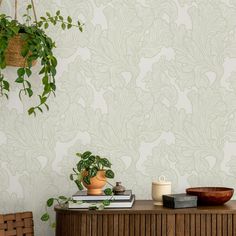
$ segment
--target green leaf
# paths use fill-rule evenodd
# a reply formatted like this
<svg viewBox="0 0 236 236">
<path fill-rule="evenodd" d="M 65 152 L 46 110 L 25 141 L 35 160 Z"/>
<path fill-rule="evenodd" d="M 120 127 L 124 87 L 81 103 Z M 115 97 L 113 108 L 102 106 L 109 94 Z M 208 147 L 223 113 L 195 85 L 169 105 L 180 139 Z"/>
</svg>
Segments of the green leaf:
<svg viewBox="0 0 236 236">
<path fill-rule="evenodd" d="M 59 196 L 59 199 L 62 200 L 67 200 L 67 197 L 63 196 Z"/>
<path fill-rule="evenodd" d="M 100 162 L 102 166 L 110 168 L 111 166 L 111 164 L 107 158 L 102 158 L 101 157 Z"/>
<path fill-rule="evenodd" d="M 77 164 L 77 169 L 80 173 L 81 171 L 82 170 L 84 165 L 84 161 L 82 160 L 80 160 Z"/>
<path fill-rule="evenodd" d="M 113 171 L 109 169 L 110 170 L 106 170 L 105 175 L 107 178 L 114 178 L 114 172 Z"/>
<path fill-rule="evenodd" d="M 94 168 L 89 169 L 88 174 L 91 178 L 92 177 L 96 176 L 97 172 L 98 171 L 96 167 L 92 167 Z"/>
<path fill-rule="evenodd" d="M 28 77 L 30 77 L 32 73 L 32 71 L 28 68 L 25 69 L 25 70 Z"/>
<path fill-rule="evenodd" d="M 51 198 L 47 200 L 47 206 L 50 207 L 52 206 L 54 202 L 54 198 Z"/>
<path fill-rule="evenodd" d="M 25 80 L 26 84 L 27 82 L 28 88 L 31 88 L 31 85 L 29 81 Z"/>
<path fill-rule="evenodd" d="M 19 77 L 14 81 L 18 83 L 23 83 L 24 81 L 23 77 Z"/>
<path fill-rule="evenodd" d="M 18 76 L 21 77 L 25 75 L 25 69 L 23 68 L 19 68 L 17 71 Z"/>
<path fill-rule="evenodd" d="M 56 222 L 53 222 L 51 225 L 52 228 L 56 228 Z"/>
<path fill-rule="evenodd" d="M 33 92 L 31 88 L 27 88 L 26 90 L 27 90 L 29 96 L 30 98 L 33 94 Z"/>
<path fill-rule="evenodd" d="M 110 201 L 108 200 L 103 200 L 102 203 L 104 206 L 109 206 L 110 205 Z"/>
<path fill-rule="evenodd" d="M 47 75 L 43 77 L 42 81 L 44 85 L 48 84 L 48 76 Z"/>
<path fill-rule="evenodd" d="M 49 215 L 50 214 L 46 213 L 42 215 L 41 218 L 42 221 L 48 221 L 49 219 Z"/>
<path fill-rule="evenodd" d="M 10 87 L 9 83 L 5 80 L 3 80 L 4 89 L 8 91 L 9 91 L 9 87 Z"/>
<path fill-rule="evenodd" d="M 58 16 L 60 15 L 60 11 L 59 9 L 56 13 L 57 17 Z"/>
<path fill-rule="evenodd" d="M 57 66 L 57 59 L 54 57 L 51 58 L 51 62 L 54 68 L 55 67 Z"/>
<path fill-rule="evenodd" d="M 74 180 L 73 175 L 74 174 L 70 174 L 70 180 L 74 181 L 72 180 Z"/>
<path fill-rule="evenodd" d="M 68 24 L 67 26 L 67 30 L 68 29 L 72 28 L 72 24 Z"/>
<path fill-rule="evenodd" d="M 62 22 L 64 20 L 63 16 L 60 15 L 59 18 Z"/>
<path fill-rule="evenodd" d="M 66 25 L 67 24 L 63 23 L 62 22 L 61 27 L 64 31 L 66 27 Z"/>
<path fill-rule="evenodd" d="M 50 25 L 46 22 L 44 25 L 44 29 L 47 29 L 49 26 Z"/>
<path fill-rule="evenodd" d="M 41 104 L 45 103 L 47 99 L 47 97 L 41 97 L 40 100 Z"/>
<path fill-rule="evenodd" d="M 82 157 L 82 154 L 81 153 L 77 153 L 75 154 L 79 157 Z"/>
<path fill-rule="evenodd" d="M 33 7 L 31 6 L 33 5 L 29 4 L 26 9 L 29 10 Z"/>
<path fill-rule="evenodd" d="M 35 114 L 35 109 L 36 108 L 32 107 L 28 110 L 28 114 L 30 114 L 28 115 Z"/>
<path fill-rule="evenodd" d="M 67 21 L 70 23 L 72 23 L 72 19 L 69 15 L 67 18 Z"/>
<path fill-rule="evenodd" d="M 81 181 L 77 180 L 73 181 L 75 182 L 79 190 L 83 190 L 83 187 Z"/>
<path fill-rule="evenodd" d="M 91 207 L 90 205 L 88 209 L 91 210 L 97 210 L 98 208 L 99 207 L 95 205 L 91 205 Z"/>
<path fill-rule="evenodd" d="M 46 21 L 46 18 L 44 17 L 40 17 L 41 20 Z"/>
<path fill-rule="evenodd" d="M 109 196 L 113 194 L 112 189 L 110 188 L 106 188 L 104 191 L 105 195 L 109 195 Z"/>
<path fill-rule="evenodd" d="M 44 104 L 46 108 L 48 112 L 49 110 L 49 106 L 45 103 Z"/>
<path fill-rule="evenodd" d="M 45 71 L 45 67 L 44 67 L 40 70 L 39 74 L 43 74 Z"/>
<path fill-rule="evenodd" d="M 50 86 L 53 91 L 57 90 L 56 89 L 56 87 L 55 83 L 50 83 Z"/>
<path fill-rule="evenodd" d="M 90 165 L 94 163 L 95 161 L 95 156 L 91 155 L 93 156 L 89 156 L 89 161 Z"/>
<path fill-rule="evenodd" d="M 48 17 L 52 17 L 51 16 L 49 12 L 46 12 L 46 14 Z"/>
<path fill-rule="evenodd" d="M 42 108 L 38 106 L 39 107 L 36 107 L 42 114 L 43 112 Z"/>
<path fill-rule="evenodd" d="M 21 51 L 21 55 L 24 57 L 26 57 L 29 51 L 29 48 L 27 47 L 23 47 Z"/>
<path fill-rule="evenodd" d="M 83 153 L 81 157 L 83 159 L 85 159 L 89 157 L 92 153 L 89 151 L 87 151 Z"/>
<path fill-rule="evenodd" d="M 89 185 L 91 184 L 89 176 L 87 176 L 83 177 L 84 184 L 85 182 L 88 186 Z"/>
</svg>

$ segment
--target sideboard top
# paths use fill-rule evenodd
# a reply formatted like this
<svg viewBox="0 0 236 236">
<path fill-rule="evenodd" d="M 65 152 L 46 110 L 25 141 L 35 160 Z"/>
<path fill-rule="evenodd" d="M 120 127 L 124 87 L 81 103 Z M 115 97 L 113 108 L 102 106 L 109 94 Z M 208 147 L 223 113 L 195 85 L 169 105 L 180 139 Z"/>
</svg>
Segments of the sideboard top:
<svg viewBox="0 0 236 236">
<path fill-rule="evenodd" d="M 166 208 L 162 206 L 154 206 L 152 200 L 136 200 L 132 208 L 124 209 L 116 208 L 118 209 L 113 209 L 97 210 L 77 209 L 73 209 L 61 208 L 59 205 L 55 206 L 55 210 L 57 213 L 61 213 L 66 214 L 66 213 L 73 214 L 175 214 L 179 213 L 188 214 L 227 214 L 232 213 L 236 214 L 236 200 L 233 200 L 228 202 L 223 205 L 219 206 L 202 206 L 195 208 L 173 209 Z"/>
</svg>

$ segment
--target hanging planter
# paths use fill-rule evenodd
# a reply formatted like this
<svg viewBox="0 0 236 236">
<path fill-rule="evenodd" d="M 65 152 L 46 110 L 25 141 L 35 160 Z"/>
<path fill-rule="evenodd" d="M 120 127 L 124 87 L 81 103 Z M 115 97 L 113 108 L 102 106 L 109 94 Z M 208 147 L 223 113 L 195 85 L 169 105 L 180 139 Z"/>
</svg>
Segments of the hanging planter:
<svg viewBox="0 0 236 236">
<path fill-rule="evenodd" d="M 7 66 L 13 66 L 18 67 L 15 82 L 23 86 L 22 87 L 19 92 L 20 99 L 23 94 L 29 97 L 33 96 L 34 92 L 30 82 L 28 79 L 32 73 L 31 68 L 35 65 L 37 60 L 38 60 L 41 67 L 39 73 L 43 89 L 42 93 L 38 95 L 40 101 L 37 106 L 31 107 L 28 111 L 29 115 L 34 114 L 38 111 L 43 112 L 43 107 L 49 109 L 47 102 L 51 94 L 55 95 L 56 87 L 56 82 L 55 78 L 56 74 L 57 60 L 53 53 L 53 50 L 56 46 L 54 41 L 44 31 L 51 25 L 55 26 L 55 25 L 59 24 L 63 30 L 72 28 L 73 27 L 77 27 L 82 33 L 83 25 L 78 20 L 75 25 L 69 15 L 66 19 L 61 15 L 59 10 L 53 15 L 46 11 L 46 16 L 41 16 L 38 21 L 33 0 L 31 0 L 31 4 L 28 5 L 26 9 L 26 14 L 23 15 L 24 21 L 22 24 L 17 19 L 17 0 L 15 0 L 15 20 L 4 14 L 0 14 L 0 95 L 5 95 L 8 99 L 8 93 L 10 90 L 10 84 L 4 76 L 3 71 Z M 31 13 L 33 13 L 34 21 L 31 20 Z M 0 0 L 0 5 L 1 7 L 2 0 Z"/>
<path fill-rule="evenodd" d="M 27 59 L 24 57 L 23 57 L 21 53 L 26 43 L 22 38 L 22 34 L 17 34 L 17 35 L 11 38 L 8 43 L 8 46 L 5 52 L 5 56 L 6 64 L 7 66 L 20 67 L 25 67 L 27 64 Z M 32 63 L 32 67 L 33 66 L 36 64 L 36 60 L 35 59 Z"/>
</svg>

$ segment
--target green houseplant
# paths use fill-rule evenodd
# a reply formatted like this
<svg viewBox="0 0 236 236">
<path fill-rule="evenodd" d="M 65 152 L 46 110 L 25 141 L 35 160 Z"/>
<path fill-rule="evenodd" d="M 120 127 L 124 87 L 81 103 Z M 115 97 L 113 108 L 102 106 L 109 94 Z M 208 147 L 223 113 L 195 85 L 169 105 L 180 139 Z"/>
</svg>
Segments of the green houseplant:
<svg viewBox="0 0 236 236">
<path fill-rule="evenodd" d="M 105 177 L 105 184 L 101 186 L 103 186 L 107 183 L 113 187 L 113 185 L 108 182 L 106 178 L 114 178 L 115 174 L 111 169 L 111 162 L 107 158 L 103 158 L 97 155 L 93 155 L 91 151 L 87 151 L 83 153 L 76 153 L 76 156 L 80 158 L 76 165 L 77 166 L 73 168 L 73 172 L 70 176 L 70 180 L 74 181 L 80 191 L 86 187 L 90 190 L 94 188 L 91 186 L 96 178 L 101 176 L 101 171 Z M 59 205 L 64 208 L 66 208 L 68 203 L 70 202 L 84 203 L 81 201 L 75 201 L 70 197 L 62 196 L 57 197 L 53 197 L 48 199 L 46 203 L 45 212 L 41 217 L 41 221 L 50 221 L 50 216 L 48 212 L 48 208 L 52 207 L 55 203 Z M 112 188 L 106 188 L 104 191 L 105 194 L 111 196 L 109 200 L 105 200 L 98 204 L 91 204 L 90 210 L 99 210 L 104 209 L 104 207 L 109 205 L 112 200 L 113 196 Z M 95 194 L 100 194 L 100 187 L 98 191 L 97 184 L 95 186 Z M 55 223 L 50 223 L 51 227 L 55 227 Z M 102 178 L 101 182 L 104 181 Z"/>
<path fill-rule="evenodd" d="M 70 179 L 75 182 L 79 189 L 79 190 L 83 190 L 83 186 L 87 188 L 88 190 L 88 194 L 97 195 L 101 194 L 103 188 L 107 181 L 106 178 L 114 178 L 114 172 L 110 169 L 111 165 L 110 161 L 106 158 L 101 158 L 101 157 L 97 155 L 93 155 L 90 151 L 87 151 L 82 154 L 80 153 L 76 153 L 76 154 L 80 159 L 77 164 L 77 168 L 73 168 L 73 172 L 75 172 L 70 175 Z M 109 191 L 111 190 L 107 190 L 105 191 Z"/>
<path fill-rule="evenodd" d="M 77 27 L 82 33 L 83 29 L 83 25 L 78 21 L 74 23 L 70 16 L 64 18 L 61 14 L 59 10 L 52 16 L 48 11 L 45 16 L 41 16 L 37 21 L 33 0 L 32 3 L 27 6 L 26 12 L 23 16 L 25 22 L 21 23 L 17 20 L 10 17 L 4 14 L 0 14 L 0 95 L 8 97 L 8 93 L 10 90 L 10 83 L 4 76 L 3 72 L 7 65 L 9 60 L 8 56 L 13 54 L 11 50 L 9 54 L 9 47 L 17 45 L 20 47 L 20 52 L 18 56 L 17 61 L 21 60 L 21 56 L 24 60 L 20 67 L 18 68 L 15 82 L 21 85 L 22 87 L 19 92 L 19 96 L 21 100 L 22 93 L 32 98 L 34 92 L 29 79 L 32 73 L 32 67 L 35 63 L 36 60 L 39 60 L 40 67 L 39 74 L 41 78 L 42 90 L 41 94 L 39 94 L 39 102 L 36 106 L 29 108 L 28 113 L 29 115 L 33 114 L 35 115 L 37 111 L 43 112 L 43 105 L 48 111 L 47 101 L 51 94 L 55 95 L 56 87 L 56 83 L 55 78 L 56 74 L 57 60 L 53 53 L 53 49 L 57 46 L 56 45 L 52 38 L 47 35 L 45 31 L 50 25 L 54 26 L 60 23 L 60 27 L 64 30 L 73 27 Z M 34 22 L 31 18 L 31 12 L 33 12 L 35 17 Z M 9 65 L 17 66 L 15 64 L 10 63 Z"/>
</svg>

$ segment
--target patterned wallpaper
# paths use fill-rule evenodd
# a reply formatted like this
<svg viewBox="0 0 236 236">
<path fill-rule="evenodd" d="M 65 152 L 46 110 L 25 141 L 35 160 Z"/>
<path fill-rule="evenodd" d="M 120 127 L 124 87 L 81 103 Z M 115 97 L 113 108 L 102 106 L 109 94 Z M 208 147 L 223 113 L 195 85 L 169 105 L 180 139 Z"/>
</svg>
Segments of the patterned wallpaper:
<svg viewBox="0 0 236 236">
<path fill-rule="evenodd" d="M 0 104 L 0 210 L 4 212 L 30 210 L 34 212 L 36 236 L 53 235 L 53 231 L 46 225 L 41 223 L 39 218 L 44 209 L 45 200 L 49 197 L 64 194 L 68 196 L 76 191 L 76 187 L 70 182 L 68 177 L 72 167 L 76 162 L 75 153 L 79 151 L 91 150 L 111 159 L 116 176 L 127 188 L 131 188 L 139 199 L 151 199 L 151 181 L 164 174 L 172 183 L 173 192 L 183 192 L 188 186 L 222 186 L 236 187 L 236 2 L 232 0 L 73 0 L 66 1 L 57 0 L 37 0 L 37 14 L 42 14 L 45 10 L 54 11 L 59 8 L 65 14 L 69 14 L 75 18 L 79 17 L 86 25 L 84 34 L 75 29 L 65 33 L 57 28 L 50 29 L 49 34 L 54 36 L 58 46 L 55 52 L 59 59 L 57 82 L 57 97 L 50 100 L 50 111 L 36 117 L 29 117 L 26 112 L 30 105 L 37 101 L 24 98 L 21 103 L 18 99 L 18 89 L 14 84 L 8 101 L 1 97 Z M 3 1 L 2 11 L 13 15 L 11 1 Z M 6 74 L 10 81 L 15 80 L 15 69 L 9 67 Z M 35 66 L 32 81 L 37 91 L 39 77 Z M 27 1 L 23 0 L 19 11 L 22 12 Z"/>
</svg>

